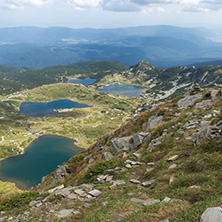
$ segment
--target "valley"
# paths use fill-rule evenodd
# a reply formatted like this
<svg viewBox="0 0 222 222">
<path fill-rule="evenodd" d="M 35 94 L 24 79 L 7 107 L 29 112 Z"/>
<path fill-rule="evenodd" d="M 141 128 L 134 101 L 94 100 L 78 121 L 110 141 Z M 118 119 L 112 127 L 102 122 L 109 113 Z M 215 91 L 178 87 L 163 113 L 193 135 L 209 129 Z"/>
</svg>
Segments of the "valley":
<svg viewBox="0 0 222 222">
<path fill-rule="evenodd" d="M 122 65 L 114 63 L 100 71 L 98 67 L 106 67 L 107 61 L 85 63 L 87 72 L 83 71 L 82 63 L 69 66 L 73 67 L 80 66 L 80 72 L 73 73 L 67 66 L 51 67 L 41 70 L 23 71 L 19 74 L 15 74 L 4 72 L 3 84 L 11 80 L 11 88 L 2 88 L 0 107 L 0 159 L 24 153 L 26 148 L 34 141 L 42 138 L 46 135 L 69 138 L 76 146 L 85 149 L 61 165 L 54 168 L 33 191 L 21 191 L 13 183 L 1 182 L 0 209 L 5 212 L 3 216 L 6 220 L 9 215 L 15 218 L 20 214 L 22 218 L 54 221 L 58 219 L 59 212 L 65 209 L 71 213 L 64 217 L 64 221 L 74 220 L 79 221 L 100 221 L 107 220 L 116 221 L 119 216 L 127 221 L 139 221 L 143 219 L 157 221 L 170 218 L 174 221 L 189 221 L 196 220 L 205 207 L 217 202 L 221 195 L 217 185 L 211 184 L 211 179 L 215 180 L 219 174 L 221 137 L 220 130 L 221 110 L 221 66 L 202 66 L 198 68 L 181 66 L 164 69 L 156 67 L 145 61 L 124 69 Z M 21 103 L 32 102 L 44 104 L 63 100 L 87 105 L 87 107 L 52 108 L 53 112 L 48 115 L 25 115 L 19 112 Z M 94 83 L 84 85 L 67 81 L 72 78 L 83 79 L 96 79 Z M 18 207 L 15 213 L 11 211 L 14 207 L 8 203 L 8 197 L 15 198 L 23 207 Z M 113 94 L 99 92 L 101 88 L 114 85 Z M 211 189 L 218 195 L 217 199 L 212 193 L 211 202 L 204 197 Z M 41 72 L 41 77 L 39 82 L 32 81 L 32 76 L 35 80 Z M 88 65 L 96 67 L 96 71 L 87 70 Z M 218 155 L 218 161 L 214 162 L 211 155 Z M 193 208 L 199 213 L 191 214 Z M 127 91 L 127 96 L 114 94 L 121 94 Z M 24 85 L 17 84 L 25 80 Z M 37 201 L 33 206 L 30 201 Z M 117 87 L 123 87 L 119 92 Z M 209 180 L 205 174 L 211 176 Z M 51 72 L 47 75 L 48 68 Z M 25 211 L 29 212 L 27 217 Z"/>
</svg>

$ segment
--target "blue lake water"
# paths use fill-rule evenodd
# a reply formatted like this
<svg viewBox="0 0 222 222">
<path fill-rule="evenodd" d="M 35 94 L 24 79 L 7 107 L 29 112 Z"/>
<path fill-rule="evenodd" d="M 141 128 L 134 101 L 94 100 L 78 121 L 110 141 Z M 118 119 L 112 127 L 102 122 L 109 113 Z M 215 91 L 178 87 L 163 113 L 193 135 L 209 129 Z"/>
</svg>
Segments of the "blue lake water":
<svg viewBox="0 0 222 222">
<path fill-rule="evenodd" d="M 135 86 L 129 85 L 108 85 L 110 86 L 106 86 L 103 88 L 98 90 L 98 91 L 103 92 L 112 93 L 110 94 L 118 95 L 122 95 L 130 97 L 135 97 L 139 96 L 142 92 L 146 90 L 146 88 L 142 87 Z"/>
<path fill-rule="evenodd" d="M 0 161 L 0 180 L 14 182 L 16 186 L 22 189 L 29 189 L 35 186 L 41 182 L 41 178 L 49 174 L 55 170 L 57 166 L 69 160 L 73 156 L 83 150 L 75 145 L 74 144 L 74 140 L 63 137 L 56 136 L 50 135 L 44 135 L 32 142 L 26 150 L 24 154 L 11 157 Z"/>
<path fill-rule="evenodd" d="M 47 115 L 58 115 L 58 113 L 53 109 L 57 109 L 76 108 L 80 108 L 89 107 L 88 105 L 84 104 L 83 104 L 66 99 L 62 99 L 64 100 L 57 100 L 50 102 L 45 103 L 41 102 L 25 102 L 21 103 L 19 113 L 25 114 L 26 116 L 41 117 Z"/>
<path fill-rule="evenodd" d="M 68 80 L 68 83 L 78 83 L 86 86 L 92 84 L 96 82 L 96 79 L 78 79 L 72 78 Z"/>
</svg>

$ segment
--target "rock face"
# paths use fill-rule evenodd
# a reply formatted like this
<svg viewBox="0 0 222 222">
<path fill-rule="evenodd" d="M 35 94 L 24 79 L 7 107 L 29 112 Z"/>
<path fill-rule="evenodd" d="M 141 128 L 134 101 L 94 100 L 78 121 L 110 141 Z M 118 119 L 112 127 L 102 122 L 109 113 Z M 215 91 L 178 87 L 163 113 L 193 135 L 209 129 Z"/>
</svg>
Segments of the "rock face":
<svg viewBox="0 0 222 222">
<path fill-rule="evenodd" d="M 63 166 L 58 166 L 58 169 L 56 170 L 56 174 L 52 183 L 52 185 L 54 185 L 58 184 L 58 183 L 63 181 L 66 177 L 70 175 L 71 172 L 69 170 L 66 165 L 61 165 Z"/>
<path fill-rule="evenodd" d="M 111 141 L 111 145 L 110 149 L 112 154 L 115 155 L 122 149 L 124 148 L 128 148 L 132 149 L 132 144 L 130 143 L 130 139 L 133 137 L 129 136 L 131 137 L 114 138 Z"/>
<path fill-rule="evenodd" d="M 163 122 L 163 116 L 159 116 L 156 115 L 152 116 L 151 116 L 148 121 L 148 122 L 143 123 L 142 128 L 144 132 L 150 128 L 152 128 Z"/>
<path fill-rule="evenodd" d="M 181 109 L 186 109 L 190 106 L 194 105 L 194 104 L 196 101 L 197 100 L 201 98 L 202 96 L 201 94 L 197 94 L 195 95 L 189 95 L 182 99 L 178 101 L 178 108 Z"/>
<path fill-rule="evenodd" d="M 207 208 L 204 212 L 201 217 L 200 222 L 222 222 L 222 208 L 218 207 L 213 207 L 215 208 Z"/>
</svg>

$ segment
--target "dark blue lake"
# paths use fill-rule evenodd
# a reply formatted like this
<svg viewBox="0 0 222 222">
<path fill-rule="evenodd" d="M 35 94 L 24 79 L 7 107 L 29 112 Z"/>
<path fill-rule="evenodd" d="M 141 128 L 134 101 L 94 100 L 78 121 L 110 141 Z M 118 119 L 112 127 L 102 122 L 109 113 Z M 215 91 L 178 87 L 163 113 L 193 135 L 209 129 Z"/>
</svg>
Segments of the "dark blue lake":
<svg viewBox="0 0 222 222">
<path fill-rule="evenodd" d="M 78 83 L 86 86 L 92 84 L 96 82 L 96 79 L 79 79 L 71 78 L 73 79 L 69 79 L 68 82 L 71 83 Z"/>
<path fill-rule="evenodd" d="M 74 145 L 74 140 L 63 137 L 56 136 L 50 135 L 44 135 L 32 142 L 26 150 L 24 154 L 11 157 L 0 161 L 0 180 L 14 182 L 16 186 L 22 189 L 29 189 L 35 186 L 41 182 L 41 178 L 49 174 L 55 170 L 57 166 L 69 160 L 73 156 L 84 150 Z"/>
<path fill-rule="evenodd" d="M 45 103 L 41 102 L 25 102 L 21 103 L 19 113 L 25 114 L 26 116 L 41 117 L 47 115 L 58 115 L 58 111 L 57 113 L 54 109 L 58 109 L 75 108 L 80 108 L 89 107 L 88 105 L 84 104 L 83 104 L 66 99 L 62 99 L 64 100 L 57 100 L 50 102 Z"/>
<path fill-rule="evenodd" d="M 142 87 L 135 86 L 129 85 L 108 85 L 110 86 L 106 86 L 103 88 L 98 90 L 98 91 L 103 92 L 112 93 L 110 94 L 118 95 L 122 95 L 130 97 L 135 97 L 139 96 L 142 92 L 146 90 L 146 88 Z"/>
</svg>

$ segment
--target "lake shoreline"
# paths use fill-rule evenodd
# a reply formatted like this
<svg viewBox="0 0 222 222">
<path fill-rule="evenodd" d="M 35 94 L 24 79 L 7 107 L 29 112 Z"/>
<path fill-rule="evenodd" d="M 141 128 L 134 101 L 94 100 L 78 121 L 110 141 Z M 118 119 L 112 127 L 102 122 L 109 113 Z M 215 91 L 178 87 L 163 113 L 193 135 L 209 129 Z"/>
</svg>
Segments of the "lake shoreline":
<svg viewBox="0 0 222 222">
<path fill-rule="evenodd" d="M 84 150 L 84 149 L 77 146 L 75 144 L 77 141 L 75 139 L 67 138 L 69 137 L 55 135 L 49 134 L 46 134 L 42 135 L 38 138 L 35 139 L 25 148 L 23 153 L 21 153 L 11 156 L 1 159 L 0 162 L 1 164 L 3 161 L 7 161 L 7 159 L 11 158 L 15 158 L 15 157 L 24 155 L 27 150 L 31 147 L 37 142 L 39 138 L 50 136 L 56 137 L 58 138 L 62 138 L 66 139 L 71 140 L 72 144 L 77 147 L 77 148 L 81 150 L 72 156 L 67 160 L 64 162 L 68 162 L 67 161 L 78 153 Z M 12 177 L 12 176 L 4 174 L 5 173 L 0 172 L 0 180 L 3 182 L 9 182 L 15 184 L 16 187 L 21 190 L 25 191 L 34 189 L 39 183 L 31 187 L 27 184 L 21 180 Z M 53 171 L 47 174 L 42 176 L 41 178 L 48 175 L 53 172 Z M 74 151 L 75 147 L 73 150 Z M 72 151 L 72 148 L 71 149 Z M 55 168 L 56 170 L 56 167 Z"/>
</svg>

